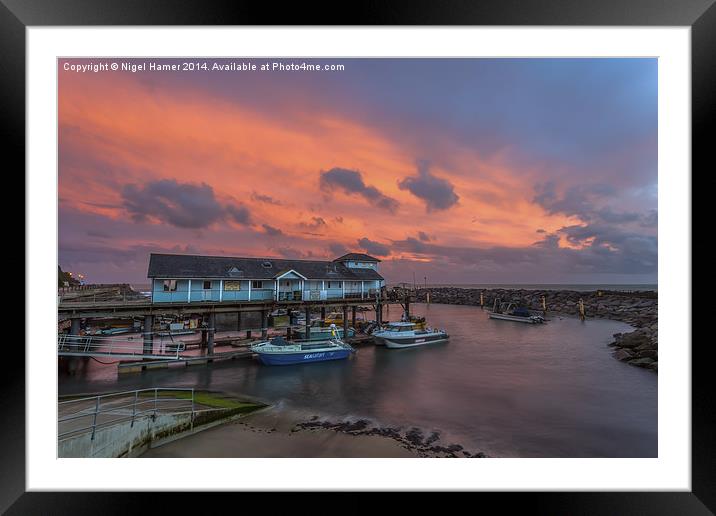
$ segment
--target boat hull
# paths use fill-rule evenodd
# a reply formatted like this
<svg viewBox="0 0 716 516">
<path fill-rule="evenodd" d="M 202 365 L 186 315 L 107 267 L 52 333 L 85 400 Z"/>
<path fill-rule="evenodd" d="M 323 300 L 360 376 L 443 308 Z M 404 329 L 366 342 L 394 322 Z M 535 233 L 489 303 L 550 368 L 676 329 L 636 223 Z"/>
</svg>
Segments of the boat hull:
<svg viewBox="0 0 716 516">
<path fill-rule="evenodd" d="M 544 322 L 537 318 L 530 317 L 526 316 L 517 316 L 506 314 L 490 313 L 488 317 L 492 319 L 503 320 L 525 323 L 530 324 L 536 324 Z"/>
<path fill-rule="evenodd" d="M 348 349 L 335 349 L 337 350 L 317 351 L 307 351 L 287 353 L 257 353 L 259 360 L 266 365 L 289 365 L 301 363 L 315 362 L 346 359 L 352 352 Z"/>
<path fill-rule="evenodd" d="M 407 348 L 439 343 L 446 342 L 450 337 L 446 334 L 438 334 L 440 335 L 428 336 L 396 337 L 377 337 L 387 348 L 394 349 Z"/>
</svg>

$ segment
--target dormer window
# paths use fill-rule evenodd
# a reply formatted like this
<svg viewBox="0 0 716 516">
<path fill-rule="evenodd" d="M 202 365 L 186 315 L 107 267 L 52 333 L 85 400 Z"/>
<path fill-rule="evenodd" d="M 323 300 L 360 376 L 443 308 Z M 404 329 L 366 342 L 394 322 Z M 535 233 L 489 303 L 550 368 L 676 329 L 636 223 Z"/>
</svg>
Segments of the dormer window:
<svg viewBox="0 0 716 516">
<path fill-rule="evenodd" d="M 262 263 L 262 267 L 267 268 L 272 268 L 272 263 L 269 261 L 265 261 Z"/>
<path fill-rule="evenodd" d="M 238 277 L 243 276 L 243 271 L 234 266 L 229 269 L 228 274 L 231 277 Z"/>
</svg>

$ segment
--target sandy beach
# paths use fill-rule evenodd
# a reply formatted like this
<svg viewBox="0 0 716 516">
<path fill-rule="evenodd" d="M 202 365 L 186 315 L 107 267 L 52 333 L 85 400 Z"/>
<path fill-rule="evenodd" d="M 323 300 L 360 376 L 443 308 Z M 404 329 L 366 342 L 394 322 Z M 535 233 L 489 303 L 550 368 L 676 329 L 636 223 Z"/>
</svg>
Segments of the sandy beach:
<svg viewBox="0 0 716 516">
<path fill-rule="evenodd" d="M 298 414 L 284 411 L 277 407 L 271 407 L 232 422 L 195 434 L 147 451 L 142 457 L 151 458 L 181 457 L 200 458 L 224 457 L 239 458 L 257 457 L 262 458 L 272 457 L 276 458 L 291 457 L 305 458 L 320 457 L 332 457 L 347 458 L 351 457 L 380 458 L 419 457 L 418 453 L 407 448 L 395 440 L 375 435 L 352 435 L 328 429 L 296 429 Z"/>
</svg>

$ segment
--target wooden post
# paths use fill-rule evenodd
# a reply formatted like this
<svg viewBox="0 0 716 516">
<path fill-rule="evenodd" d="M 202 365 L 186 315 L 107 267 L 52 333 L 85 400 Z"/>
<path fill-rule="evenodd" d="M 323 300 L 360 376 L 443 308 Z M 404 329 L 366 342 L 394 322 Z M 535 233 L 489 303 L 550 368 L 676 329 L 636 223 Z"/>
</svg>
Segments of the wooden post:
<svg viewBox="0 0 716 516">
<path fill-rule="evenodd" d="M 581 320 L 584 321 L 585 319 L 585 310 L 583 300 L 581 297 L 579 300 L 579 315 Z"/>
<path fill-rule="evenodd" d="M 354 306 L 352 306 L 352 321 L 351 325 L 354 329 L 356 326 L 356 316 L 357 308 L 354 304 Z"/>
<path fill-rule="evenodd" d="M 541 301 L 543 313 L 545 316 L 547 311 L 546 304 L 546 298 L 543 294 L 541 297 Z"/>
<path fill-rule="evenodd" d="M 345 304 L 343 307 L 343 338 L 347 338 L 348 336 L 348 308 Z"/>
<path fill-rule="evenodd" d="M 151 315 L 145 315 L 144 321 L 143 340 L 143 354 L 152 354 L 153 350 L 153 329 L 154 317 Z"/>
<path fill-rule="evenodd" d="M 214 355 L 214 345 L 215 323 L 215 315 L 212 311 L 208 316 L 207 341 L 207 351 L 209 355 Z"/>
<path fill-rule="evenodd" d="M 268 335 L 268 310 L 262 310 L 261 313 L 262 324 L 261 329 L 262 333 L 261 334 L 261 338 L 263 339 L 267 339 Z"/>
<path fill-rule="evenodd" d="M 326 315 L 326 310 L 325 306 L 322 306 L 320 310 L 320 315 L 322 323 L 325 319 Z"/>
<path fill-rule="evenodd" d="M 480 295 L 480 305 L 481 309 L 484 309 L 484 294 L 481 290 Z"/>
<path fill-rule="evenodd" d="M 69 341 L 71 342 L 70 349 L 73 351 L 79 351 L 80 342 L 81 322 L 81 318 L 72 318 L 71 321 L 70 334 L 74 337 Z"/>
<path fill-rule="evenodd" d="M 426 291 L 426 300 L 427 304 L 430 304 L 430 292 L 428 291 Z"/>
<path fill-rule="evenodd" d="M 310 324 L 311 324 L 310 317 L 310 308 L 306 307 L 308 308 L 305 308 L 305 338 L 306 340 L 310 340 L 310 333 L 311 329 Z M 321 309 L 325 312 L 325 308 Z"/>
</svg>

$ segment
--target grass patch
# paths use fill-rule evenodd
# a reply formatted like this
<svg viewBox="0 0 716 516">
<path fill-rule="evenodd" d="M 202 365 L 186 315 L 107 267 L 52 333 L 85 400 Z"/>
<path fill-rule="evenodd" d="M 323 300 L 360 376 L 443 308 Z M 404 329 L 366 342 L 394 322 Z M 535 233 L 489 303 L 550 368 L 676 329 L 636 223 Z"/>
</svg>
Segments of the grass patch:
<svg viewBox="0 0 716 516">
<path fill-rule="evenodd" d="M 194 399 L 195 403 L 213 408 L 217 408 L 237 410 L 237 413 L 246 413 L 263 408 L 267 405 L 251 402 L 245 402 L 216 393 L 212 393 L 207 391 L 194 391 Z M 168 398 L 186 400 L 191 400 L 191 392 L 187 391 L 160 391 L 157 395 L 161 398 Z M 154 392 L 144 392 L 139 395 L 143 397 L 154 397 Z"/>
</svg>

